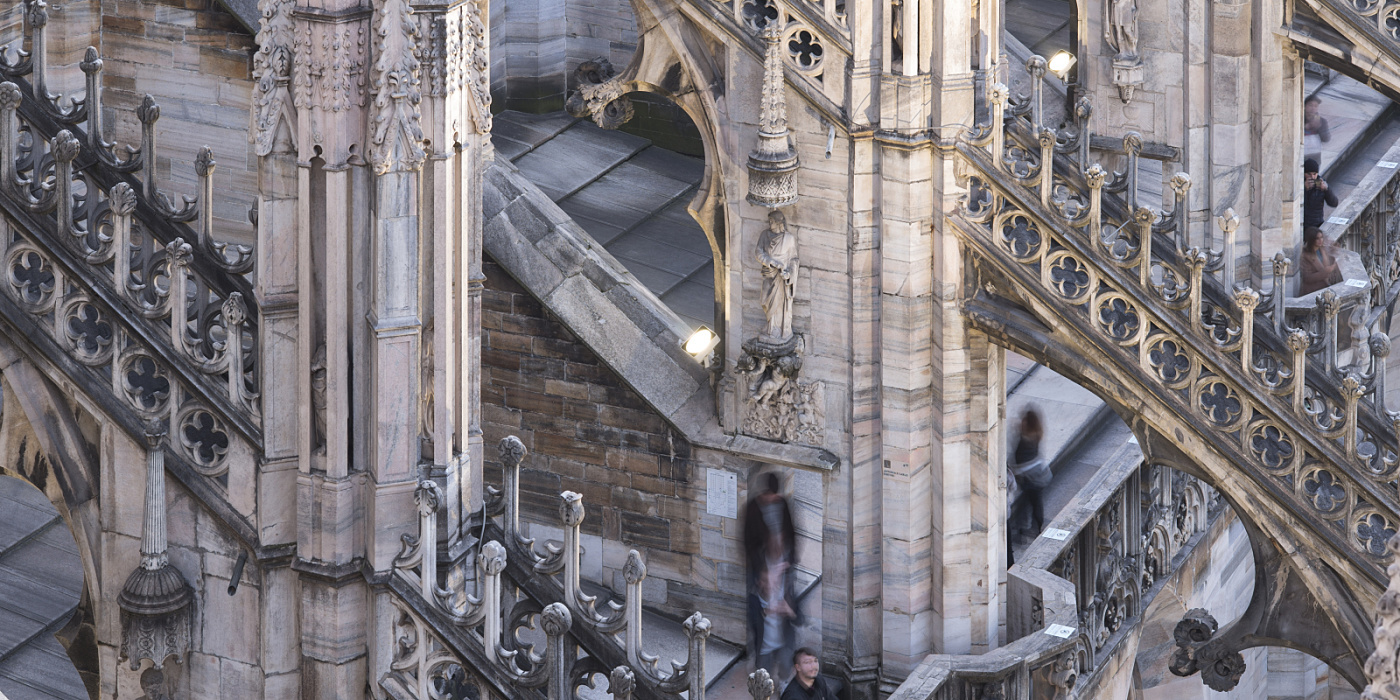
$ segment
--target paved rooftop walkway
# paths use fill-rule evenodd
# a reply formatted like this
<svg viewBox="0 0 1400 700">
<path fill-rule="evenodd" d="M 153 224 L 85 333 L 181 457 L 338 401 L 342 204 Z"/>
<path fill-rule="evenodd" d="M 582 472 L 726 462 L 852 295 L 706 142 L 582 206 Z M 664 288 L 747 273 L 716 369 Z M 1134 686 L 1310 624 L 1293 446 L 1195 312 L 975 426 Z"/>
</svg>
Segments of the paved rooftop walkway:
<svg viewBox="0 0 1400 700">
<path fill-rule="evenodd" d="M 83 579 L 80 559 L 72 535 L 49 500 L 33 486 L 17 478 L 0 476 L 0 696 L 15 700 L 47 699 L 84 700 L 88 697 L 78 673 L 53 634 L 68 622 L 79 601 Z"/>
<path fill-rule="evenodd" d="M 654 146 L 646 139 L 626 133 L 600 129 L 589 120 L 579 120 L 561 112 L 542 115 L 505 111 L 495 117 L 492 141 L 500 155 L 510 159 L 530 181 L 540 188 L 596 240 L 691 327 L 714 326 L 713 258 L 706 235 L 686 209 L 704 173 L 704 161 Z"/>
</svg>

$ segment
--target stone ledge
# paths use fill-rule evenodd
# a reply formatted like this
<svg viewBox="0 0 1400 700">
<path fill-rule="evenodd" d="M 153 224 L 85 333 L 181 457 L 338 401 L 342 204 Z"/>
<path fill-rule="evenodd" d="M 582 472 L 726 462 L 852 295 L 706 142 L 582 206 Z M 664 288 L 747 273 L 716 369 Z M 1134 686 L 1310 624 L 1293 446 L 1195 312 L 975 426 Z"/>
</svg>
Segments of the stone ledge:
<svg viewBox="0 0 1400 700">
<path fill-rule="evenodd" d="M 710 373 L 682 350 L 687 325 L 512 165 L 498 161 L 485 173 L 483 199 L 483 242 L 485 251 L 602 361 L 693 445 L 784 466 L 825 470 L 834 469 L 841 462 L 836 455 L 822 448 L 771 442 L 741 435 L 726 434 L 718 424 Z"/>
</svg>

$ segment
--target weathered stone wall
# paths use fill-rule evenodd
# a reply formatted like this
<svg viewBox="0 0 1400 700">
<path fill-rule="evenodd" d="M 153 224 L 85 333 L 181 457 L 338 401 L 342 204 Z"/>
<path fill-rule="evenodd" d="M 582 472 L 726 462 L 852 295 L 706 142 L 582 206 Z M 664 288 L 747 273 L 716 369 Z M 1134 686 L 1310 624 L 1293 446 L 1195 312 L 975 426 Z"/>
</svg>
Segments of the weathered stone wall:
<svg viewBox="0 0 1400 700">
<path fill-rule="evenodd" d="M 256 163 L 248 137 L 251 90 L 251 57 L 255 48 L 252 36 L 213 0 L 103 0 L 100 50 L 104 58 L 105 106 L 108 141 L 139 146 L 141 130 L 135 111 L 144 96 L 150 93 L 162 109 L 157 126 L 157 174 L 162 191 L 170 195 L 195 195 L 197 184 L 193 163 L 200 147 L 211 146 L 216 163 L 215 238 L 253 244 L 255 232 L 247 217 L 256 193 Z"/>
<path fill-rule="evenodd" d="M 484 262 L 486 280 L 482 300 L 482 401 L 487 483 L 500 485 L 502 477 L 494 445 L 506 435 L 518 435 L 530 452 L 521 470 L 521 502 L 523 517 L 535 538 L 559 538 L 558 493 L 568 490 L 583 494 L 586 516 L 583 525 L 583 577 L 623 591 L 622 571 L 629 548 L 641 551 L 648 566 L 644 603 L 679 616 L 702 610 L 716 625 L 716 634 L 729 639 L 743 640 L 743 573 L 739 521 L 704 513 L 705 469 L 720 468 L 737 472 L 741 505 L 754 464 L 691 446 L 582 344 L 489 257 Z"/>
</svg>

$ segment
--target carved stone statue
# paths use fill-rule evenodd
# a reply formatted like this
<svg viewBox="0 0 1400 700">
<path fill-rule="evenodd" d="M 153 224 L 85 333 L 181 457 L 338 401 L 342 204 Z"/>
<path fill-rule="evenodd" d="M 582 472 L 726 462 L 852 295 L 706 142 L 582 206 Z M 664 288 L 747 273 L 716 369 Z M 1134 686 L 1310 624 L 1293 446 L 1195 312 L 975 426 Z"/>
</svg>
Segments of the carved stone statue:
<svg viewBox="0 0 1400 700">
<path fill-rule="evenodd" d="M 327 346 L 323 343 L 317 347 L 312 360 L 311 374 L 313 434 L 314 453 L 324 455 L 326 450 L 327 432 Z"/>
<path fill-rule="evenodd" d="M 138 700 L 169 700 L 170 696 L 166 691 L 165 675 L 159 670 L 154 668 L 149 668 L 142 673 L 140 680 L 140 686 L 144 696 Z"/>
<path fill-rule="evenodd" d="M 1116 60 L 1132 59 L 1138 56 L 1138 38 L 1137 0 L 1106 0 L 1107 6 L 1106 19 L 1107 39 L 1117 53 Z"/>
<path fill-rule="evenodd" d="M 758 244 L 758 259 L 762 268 L 763 281 L 761 301 L 766 323 L 759 337 L 760 342 L 773 345 L 785 345 L 793 342 L 792 317 L 798 264 L 796 241 L 787 228 L 783 214 L 779 211 L 772 211 L 769 215 L 769 227 L 761 234 Z"/>
</svg>

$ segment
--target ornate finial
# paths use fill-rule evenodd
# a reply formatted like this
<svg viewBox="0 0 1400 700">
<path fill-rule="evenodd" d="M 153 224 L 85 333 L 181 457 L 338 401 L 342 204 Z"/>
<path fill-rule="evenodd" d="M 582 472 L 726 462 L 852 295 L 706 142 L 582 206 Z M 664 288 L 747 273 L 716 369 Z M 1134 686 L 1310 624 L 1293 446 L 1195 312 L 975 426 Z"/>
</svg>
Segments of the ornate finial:
<svg viewBox="0 0 1400 700">
<path fill-rule="evenodd" d="M 1367 389 L 1360 379 L 1354 373 L 1350 373 L 1343 378 L 1341 385 L 1342 393 L 1345 398 L 1359 398 Z"/>
<path fill-rule="evenodd" d="M 217 164 L 212 155 L 212 149 L 207 145 L 200 148 L 195 160 L 195 168 L 196 172 L 199 177 L 208 177 Z"/>
<path fill-rule="evenodd" d="M 558 602 L 554 602 L 545 607 L 541 615 L 543 629 L 548 636 L 556 637 L 564 635 L 572 628 L 572 615 L 566 606 Z"/>
<path fill-rule="evenodd" d="M 221 310 L 227 324 L 231 326 L 241 326 L 246 320 L 246 306 L 243 301 L 242 296 L 240 292 L 232 292 L 224 302 Z"/>
<path fill-rule="evenodd" d="M 639 583 L 646 578 L 647 572 L 646 567 L 638 551 L 634 549 L 629 551 L 628 557 L 624 565 L 623 572 L 624 578 L 629 585 Z"/>
<path fill-rule="evenodd" d="M 371 87 L 374 97 L 370 118 L 369 160 L 377 174 L 384 174 L 392 170 L 416 170 L 425 160 L 420 107 L 421 93 L 417 53 L 420 34 L 409 0 L 386 0 L 375 14 L 375 45 L 377 55 L 371 73 Z"/>
<path fill-rule="evenodd" d="M 0 109 L 13 110 L 18 108 L 22 100 L 22 93 L 16 84 L 10 81 L 6 81 L 0 84 Z"/>
<path fill-rule="evenodd" d="M 1045 58 L 1039 55 L 1032 55 L 1026 62 L 1026 68 L 1033 80 L 1039 81 L 1043 78 L 1047 70 L 1047 63 Z"/>
<path fill-rule="evenodd" d="M 1075 106 L 1075 116 L 1077 121 L 1082 122 L 1088 119 L 1092 116 L 1092 104 L 1087 95 L 1080 97 Z"/>
<path fill-rule="evenodd" d="M 1391 342 L 1385 333 L 1372 333 L 1369 338 L 1370 353 L 1377 358 L 1385 358 L 1391 353 Z"/>
<path fill-rule="evenodd" d="M 1141 225 L 1150 225 L 1156 220 L 1157 216 L 1153 210 L 1147 207 L 1139 207 L 1134 214 L 1135 221 Z"/>
<path fill-rule="evenodd" d="M 630 697 L 635 690 L 635 678 L 631 669 L 625 665 L 619 665 L 612 670 L 609 680 L 609 691 L 615 697 Z"/>
<path fill-rule="evenodd" d="M 483 545 L 481 552 L 481 565 L 487 574 L 493 575 L 500 574 L 505 567 L 507 554 L 505 549 L 498 541 L 492 540 Z"/>
<path fill-rule="evenodd" d="M 152 125 L 160 118 L 160 107 L 155 101 L 152 95 L 146 94 L 141 103 L 136 109 L 136 113 L 140 122 L 144 125 Z M 149 154 L 146 157 L 154 157 Z"/>
<path fill-rule="evenodd" d="M 1291 260 L 1285 255 L 1283 251 L 1278 251 L 1272 259 L 1274 273 L 1275 277 L 1283 277 L 1287 275 L 1291 267 Z"/>
<path fill-rule="evenodd" d="M 1239 288 L 1234 291 L 1233 297 L 1238 308 L 1245 310 L 1256 308 L 1260 301 L 1260 295 L 1257 291 L 1250 288 Z"/>
<path fill-rule="evenodd" d="M 570 491 L 561 492 L 560 516 L 565 525 L 571 528 L 579 526 L 584 519 L 585 511 L 581 494 Z"/>
<path fill-rule="evenodd" d="M 172 267 L 179 266 L 188 266 L 192 261 L 192 247 L 181 238 L 177 237 L 166 245 L 165 249 L 169 263 Z"/>
<path fill-rule="evenodd" d="M 748 158 L 749 182 L 748 201 L 756 205 L 774 208 L 792 204 L 797 198 L 796 176 L 798 158 L 789 138 L 785 99 L 785 82 L 780 43 L 781 35 L 776 23 L 770 23 L 764 33 L 766 44 L 764 80 L 762 90 L 759 137 L 758 143 Z"/>
<path fill-rule="evenodd" d="M 1222 231 L 1227 235 L 1234 233 L 1239 227 L 1240 221 L 1233 208 L 1227 208 L 1223 214 L 1217 218 L 1217 222 Z"/>
<path fill-rule="evenodd" d="M 1192 184 L 1191 176 L 1185 172 L 1176 172 L 1169 181 L 1170 186 L 1178 198 L 1185 198 Z"/>
<path fill-rule="evenodd" d="M 137 198 L 134 189 L 124 182 L 118 182 L 108 193 L 109 204 L 115 214 L 119 216 L 128 216 L 132 214 L 137 204 Z"/>
<path fill-rule="evenodd" d="M 79 65 L 83 73 L 89 75 L 101 71 L 103 67 L 103 62 L 96 48 L 90 45 L 85 51 L 84 57 Z"/>
<path fill-rule="evenodd" d="M 764 83 L 762 87 L 760 123 L 763 132 L 776 135 L 788 133 L 787 121 L 784 78 L 780 45 L 781 33 L 777 22 L 770 22 L 763 32 L 766 46 Z"/>
<path fill-rule="evenodd" d="M 153 449 L 159 448 L 167 433 L 167 427 L 165 419 L 150 419 L 144 425 L 144 434 L 148 448 Z"/>
<path fill-rule="evenodd" d="M 1125 151 L 1131 156 L 1136 156 L 1140 154 L 1142 147 L 1142 138 L 1141 134 L 1135 131 L 1129 131 L 1123 138 L 1123 146 Z"/>
<path fill-rule="evenodd" d="M 683 628 L 688 638 L 693 639 L 697 637 L 704 639 L 710 636 L 712 627 L 711 622 L 700 613 L 696 611 L 684 621 Z"/>
<path fill-rule="evenodd" d="M 1056 136 L 1055 131 L 1048 127 L 1042 126 L 1039 130 L 1037 134 L 1038 141 L 1042 149 L 1053 146 L 1055 142 Z"/>
<path fill-rule="evenodd" d="M 37 29 L 43 29 L 47 24 L 48 18 L 47 3 L 41 0 L 32 3 L 29 11 L 32 28 Z"/>
<path fill-rule="evenodd" d="M 73 161 L 79 153 L 80 143 L 69 130 L 65 129 L 58 132 L 50 142 L 50 150 L 56 161 L 67 163 Z"/>
<path fill-rule="evenodd" d="M 419 481 L 414 494 L 415 502 L 418 507 L 420 514 L 425 515 L 436 512 L 440 508 L 444 495 L 440 486 L 430 479 L 424 479 Z"/>
<path fill-rule="evenodd" d="M 1085 171 L 1084 175 L 1089 187 L 1096 189 L 1103 187 L 1106 176 L 1106 172 L 1098 163 L 1094 163 Z"/>
<path fill-rule="evenodd" d="M 1301 329 L 1293 328 L 1290 331 L 1286 339 L 1288 346 L 1293 353 L 1305 352 L 1308 348 L 1310 344 L 1310 338 L 1307 332 Z"/>
<path fill-rule="evenodd" d="M 752 700 L 767 700 L 773 695 L 774 687 L 774 683 L 769 673 L 766 669 L 760 668 L 748 675 L 748 689 Z"/>
<path fill-rule="evenodd" d="M 498 444 L 498 449 L 502 461 L 507 468 L 511 468 L 518 467 L 522 462 L 527 452 L 526 448 L 518 437 L 512 435 L 504 437 Z"/>
<path fill-rule="evenodd" d="M 1330 320 L 1338 315 L 1340 308 L 1340 303 L 1336 293 L 1329 289 L 1324 289 L 1317 299 L 1316 304 L 1317 308 L 1321 311 L 1326 319 Z"/>
<path fill-rule="evenodd" d="M 1006 85 L 1000 82 L 996 82 L 988 89 L 988 98 L 990 103 L 996 105 L 1004 105 L 1007 101 L 1009 95 L 1009 91 Z"/>
</svg>

